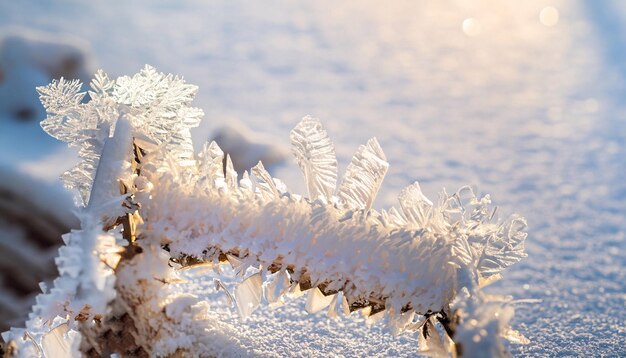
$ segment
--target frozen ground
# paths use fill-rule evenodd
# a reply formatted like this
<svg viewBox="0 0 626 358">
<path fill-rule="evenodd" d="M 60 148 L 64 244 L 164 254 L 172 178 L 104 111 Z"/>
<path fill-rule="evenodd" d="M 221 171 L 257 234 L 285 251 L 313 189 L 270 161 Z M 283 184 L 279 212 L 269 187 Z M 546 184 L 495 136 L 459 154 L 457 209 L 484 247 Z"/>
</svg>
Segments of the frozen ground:
<svg viewBox="0 0 626 358">
<path fill-rule="evenodd" d="M 496 290 L 520 298 L 542 299 L 542 303 L 519 307 L 514 323 L 533 343 L 512 348 L 519 355 L 575 356 L 589 354 L 626 355 L 626 130 L 626 57 L 625 6 L 617 2 L 572 1 L 481 1 L 366 3 L 317 2 L 313 3 L 279 2 L 245 5 L 241 2 L 195 2 L 159 4 L 141 0 L 125 6 L 74 1 L 62 5 L 32 0 L 0 3 L 0 25 L 23 26 L 82 37 L 90 42 L 99 65 L 113 75 L 134 73 L 148 62 L 163 71 L 181 74 L 200 87 L 197 104 L 206 110 L 205 125 L 194 134 L 198 143 L 220 124 L 236 119 L 276 142 L 288 144 L 288 131 L 307 113 L 322 118 L 336 144 L 340 163 L 344 169 L 358 145 L 375 134 L 392 164 L 377 205 L 392 205 L 399 190 L 417 178 L 430 198 L 442 187 L 453 190 L 467 182 L 490 194 L 505 213 L 516 211 L 528 218 L 530 231 L 527 247 L 529 258 L 509 271 Z M 350 329 L 361 326 L 350 322 L 329 326 L 323 317 L 304 317 L 292 306 L 273 312 L 266 310 L 242 325 L 242 339 L 256 349 L 286 354 L 321 349 L 349 355 L 373 353 L 382 347 L 391 347 L 389 335 Z M 19 128 L 46 160 L 59 160 L 38 133 L 36 122 Z M 304 189 L 294 161 L 273 173 L 297 191 Z M 539 13 L 548 4 L 559 10 L 559 22 L 550 28 L 539 23 Z M 476 18 L 479 34 L 470 37 L 461 30 L 465 18 Z M 9 142 L 9 125 L 0 123 L 0 153 Z M 402 348 L 414 345 L 407 336 L 394 344 Z"/>
</svg>

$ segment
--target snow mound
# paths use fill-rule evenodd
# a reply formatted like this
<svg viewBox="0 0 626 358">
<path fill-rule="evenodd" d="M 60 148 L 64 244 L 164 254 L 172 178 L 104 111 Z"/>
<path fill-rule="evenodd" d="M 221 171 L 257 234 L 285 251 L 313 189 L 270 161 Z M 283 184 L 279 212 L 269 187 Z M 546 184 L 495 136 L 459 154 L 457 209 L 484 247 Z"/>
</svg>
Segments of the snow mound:
<svg viewBox="0 0 626 358">
<path fill-rule="evenodd" d="M 91 53 L 88 46 L 83 42 L 75 38 L 39 32 L 22 28 L 10 28 L 0 32 L 0 143 L 1 161 L 15 163 L 23 163 L 41 159 L 51 154 L 53 148 L 61 148 L 41 131 L 38 122 L 45 117 L 46 113 L 38 98 L 35 88 L 48 83 L 53 79 L 65 78 L 88 81 L 94 71 Z M 37 172 L 37 177 L 46 177 L 42 170 L 29 166 L 26 171 L 33 173 Z M 66 165 L 68 158 L 61 160 Z M 60 162 L 57 158 L 56 163 Z"/>
<path fill-rule="evenodd" d="M 284 161 L 288 154 L 278 146 L 261 137 L 257 134 L 254 134 L 241 123 L 234 121 L 230 121 L 227 125 L 217 128 L 212 137 L 212 141 L 214 141 L 232 158 L 233 164 L 233 168 L 239 173 L 249 170 L 261 160 L 267 167 L 272 167 Z"/>
</svg>

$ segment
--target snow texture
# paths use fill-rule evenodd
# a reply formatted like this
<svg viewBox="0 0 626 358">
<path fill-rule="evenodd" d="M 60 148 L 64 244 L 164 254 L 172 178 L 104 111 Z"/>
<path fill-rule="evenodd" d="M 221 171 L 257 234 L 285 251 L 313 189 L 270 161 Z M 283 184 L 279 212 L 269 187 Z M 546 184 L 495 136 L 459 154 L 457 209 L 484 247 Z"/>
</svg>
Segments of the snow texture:
<svg viewBox="0 0 626 358">
<path fill-rule="evenodd" d="M 381 4 L 370 2 L 338 5 L 328 2 L 304 3 L 271 2 L 259 5 L 230 2 L 194 2 L 165 6 L 146 1 L 117 6 L 95 3 L 42 4 L 38 1 L 3 2 L 0 6 L 2 24 L 27 26 L 60 34 L 72 34 L 89 39 L 100 62 L 116 74 L 132 72 L 149 60 L 159 68 L 191 77 L 201 88 L 197 102 L 210 117 L 194 135 L 199 146 L 214 128 L 235 117 L 277 143 L 304 112 L 324 118 L 340 163 L 347 163 L 357 146 L 374 133 L 392 163 L 374 207 L 393 204 L 402 187 L 419 177 L 422 190 L 432 198 L 439 187 L 458 187 L 468 182 L 489 190 L 504 208 L 515 208 L 529 219 L 528 258 L 511 269 L 505 279 L 493 285 L 498 292 L 542 300 L 542 304 L 520 305 L 512 323 L 532 341 L 531 345 L 511 347 L 516 356 L 604 354 L 608 356 L 624 355 L 626 262 L 624 258 L 626 186 L 624 84 L 624 5 L 617 1 L 539 1 L 433 2 Z M 398 354 L 398 342 L 385 335 L 358 334 L 360 325 L 347 322 L 345 330 L 316 316 L 302 316 L 296 304 L 271 311 L 261 305 L 261 313 L 236 326 L 260 354 L 310 352 L 311 346 L 348 355 Z M 45 135 L 4 125 L 0 145 L 31 139 L 28 148 L 20 148 L 20 154 L 46 141 Z M 295 192 L 305 192 L 297 165 L 288 163 L 274 172 Z M 558 9 L 560 20 L 553 28 L 541 25 L 538 15 L 546 5 Z M 481 26 L 480 34 L 470 38 L 462 32 L 462 22 L 472 16 Z M 301 332 L 315 342 L 285 333 L 285 326 Z M 49 139 L 45 154 L 56 148 Z M 408 347 L 415 343 L 401 338 Z"/>
</svg>

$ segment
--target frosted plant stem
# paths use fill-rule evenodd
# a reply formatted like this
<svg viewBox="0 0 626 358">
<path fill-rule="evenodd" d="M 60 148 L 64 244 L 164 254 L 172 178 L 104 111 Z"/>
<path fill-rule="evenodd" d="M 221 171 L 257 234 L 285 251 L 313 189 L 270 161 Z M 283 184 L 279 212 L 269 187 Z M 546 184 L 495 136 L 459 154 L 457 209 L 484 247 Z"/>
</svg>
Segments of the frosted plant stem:
<svg viewBox="0 0 626 358">
<path fill-rule="evenodd" d="M 132 128 L 128 120 L 123 115 L 116 123 L 116 127 L 113 136 L 106 139 L 94 179 L 89 201 L 86 210 L 89 213 L 100 210 L 102 206 L 112 199 L 119 196 L 119 186 L 116 184 L 120 178 L 124 178 L 124 171 L 128 169 L 128 159 L 131 153 L 132 141 Z"/>
<path fill-rule="evenodd" d="M 70 355 L 145 354 L 152 356 L 188 355 L 205 356 L 238 355 L 236 336 L 212 313 L 209 302 L 177 285 L 181 277 L 175 268 L 196 263 L 227 262 L 243 275 L 254 269 L 233 292 L 241 316 L 248 316 L 262 303 L 279 304 L 285 296 L 293 297 L 308 291 L 307 309 L 310 313 L 326 309 L 331 316 L 358 310 L 372 322 L 385 316 L 388 329 L 395 335 L 408 331 L 419 335 L 419 352 L 437 356 L 506 355 L 502 337 L 517 343 L 528 343 L 522 335 L 508 327 L 514 311 L 508 300 L 484 294 L 481 287 L 500 278 L 503 270 L 525 257 L 526 221 L 517 215 L 501 221 L 494 217 L 489 195 L 478 197 L 466 187 L 449 196 L 444 190 L 436 204 L 428 200 L 416 182 L 400 193 L 400 207 L 377 211 L 371 207 L 390 165 L 375 137 L 358 149 L 337 189 L 337 163 L 333 145 L 319 120 L 306 116 L 291 133 L 293 152 L 304 175 L 310 198 L 291 193 L 259 163 L 238 182 L 230 160 L 214 142 L 205 146 L 196 160 L 191 141 L 190 128 L 198 125 L 202 111 L 190 106 L 197 88 L 172 75 L 164 75 L 148 65 L 140 73 L 112 81 L 101 71 L 96 74 L 88 103 L 81 102 L 80 83 L 60 81 L 39 89 L 49 115 L 43 129 L 72 145 L 80 145 L 82 162 L 68 174 L 70 187 L 77 188 L 87 206 L 81 212 L 82 229 L 66 235 L 57 262 L 60 274 L 52 289 L 38 297 L 25 331 L 13 329 L 2 336 L 14 342 L 24 355 L 56 352 Z"/>
</svg>

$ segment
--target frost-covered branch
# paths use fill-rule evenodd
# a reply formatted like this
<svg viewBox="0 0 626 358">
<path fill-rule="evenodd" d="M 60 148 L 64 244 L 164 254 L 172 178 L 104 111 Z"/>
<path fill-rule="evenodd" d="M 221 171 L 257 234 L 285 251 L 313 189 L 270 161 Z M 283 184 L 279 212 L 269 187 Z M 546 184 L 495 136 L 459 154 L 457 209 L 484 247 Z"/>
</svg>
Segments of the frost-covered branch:
<svg viewBox="0 0 626 358">
<path fill-rule="evenodd" d="M 261 162 L 239 180 L 230 159 L 215 143 L 206 144 L 196 158 L 192 150 L 189 128 L 197 125 L 202 112 L 189 106 L 197 89 L 178 78 L 147 67 L 138 74 L 113 81 L 99 71 L 85 104 L 78 83 L 61 80 L 39 90 L 50 116 L 41 125 L 55 137 L 81 147 L 82 162 L 66 176 L 68 185 L 79 189 L 83 201 L 82 230 L 68 235 L 58 260 L 60 275 L 51 291 L 40 296 L 25 331 L 15 329 L 3 336 L 24 352 L 38 354 L 51 349 L 100 355 L 112 353 L 164 356 L 179 354 L 209 355 L 236 354 L 236 345 L 202 298 L 184 292 L 177 284 L 181 278 L 176 268 L 201 263 L 215 266 L 229 264 L 245 277 L 232 295 L 242 316 L 250 315 L 263 302 L 274 305 L 307 292 L 306 310 L 313 313 L 327 308 L 332 317 L 360 310 L 372 321 L 384 317 L 392 333 L 417 332 L 421 340 L 419 350 L 433 354 L 469 355 L 487 345 L 494 355 L 503 354 L 500 336 L 522 337 L 507 327 L 513 309 L 504 303 L 492 304 L 479 287 L 499 278 L 501 271 L 524 257 L 525 220 L 515 216 L 500 222 L 488 196 L 479 197 L 466 187 L 449 196 L 444 190 L 435 204 L 423 195 L 417 182 L 400 192 L 399 207 L 378 211 L 371 208 L 389 165 L 380 145 L 374 138 L 359 148 L 337 188 L 337 162 L 331 140 L 319 120 L 306 116 L 291 133 L 293 151 L 308 188 L 308 197 L 290 193 L 282 182 L 270 176 Z M 44 344 L 56 326 L 64 327 L 66 347 Z"/>
</svg>

